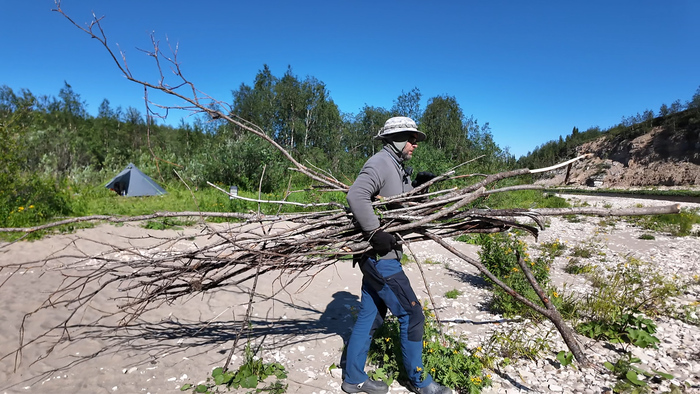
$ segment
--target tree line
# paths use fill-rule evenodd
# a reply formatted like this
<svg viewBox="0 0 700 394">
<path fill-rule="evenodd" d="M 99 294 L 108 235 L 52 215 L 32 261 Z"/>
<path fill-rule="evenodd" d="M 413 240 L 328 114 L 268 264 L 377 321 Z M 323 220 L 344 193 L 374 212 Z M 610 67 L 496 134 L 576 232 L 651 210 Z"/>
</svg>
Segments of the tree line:
<svg viewBox="0 0 700 394">
<path fill-rule="evenodd" d="M 97 182 L 131 162 L 166 182 L 176 178 L 170 168 L 175 168 L 189 181 L 200 187 L 207 182 L 236 185 L 245 190 L 256 190 L 262 177 L 264 192 L 284 188 L 290 175 L 286 162 L 277 151 L 259 139 L 223 121 L 200 115 L 190 123 L 181 122 L 177 127 L 158 123 L 135 108 L 114 108 L 107 98 L 103 100 L 95 117 L 87 113 L 86 104 L 67 82 L 56 96 L 37 96 L 25 89 L 16 92 L 6 85 L 0 86 L 0 118 L 2 122 L 2 144 L 8 147 L 0 158 L 5 178 L 38 174 L 77 181 Z M 494 143 L 488 123 L 482 125 L 472 116 L 467 116 L 455 98 L 447 95 L 429 98 L 425 109 L 420 107 L 421 93 L 417 88 L 400 94 L 389 109 L 367 105 L 357 114 L 342 113 L 333 101 L 324 83 L 313 77 L 298 78 L 289 67 L 281 77 L 275 76 L 265 64 L 250 85 L 244 83 L 232 92 L 231 113 L 257 125 L 301 162 L 308 162 L 345 181 L 353 179 L 366 159 L 381 147 L 372 138 L 388 117 L 400 115 L 414 117 L 430 137 L 413 162 L 417 168 L 438 172 L 481 155 L 486 155 L 478 163 L 482 170 L 497 170 L 513 165 L 514 157 Z"/>
<path fill-rule="evenodd" d="M 38 96 L 26 89 L 16 91 L 5 85 L 0 86 L 0 206 L 14 207 L 40 200 L 46 205 L 54 205 L 53 213 L 64 210 L 58 190 L 72 184 L 101 186 L 130 162 L 164 183 L 179 181 L 182 176 L 190 185 L 202 187 L 208 182 L 224 185 L 236 185 L 242 190 L 283 191 L 291 181 L 296 186 L 308 187 L 308 179 L 289 170 L 286 159 L 265 141 L 224 121 L 201 114 L 175 126 L 160 124 L 134 107 L 113 107 L 107 98 L 102 101 L 95 116 L 88 114 L 87 105 L 66 81 L 56 96 Z M 545 143 L 517 161 L 511 153 L 495 144 L 488 122 L 482 124 L 472 115 L 467 115 L 455 98 L 446 94 L 428 98 L 425 108 L 421 108 L 422 94 L 418 88 L 399 94 L 390 108 L 365 105 L 357 114 L 341 112 L 331 97 L 325 84 L 314 77 L 298 78 L 289 66 L 282 76 L 275 76 L 265 64 L 250 84 L 243 83 L 232 91 L 230 114 L 254 123 L 301 162 L 320 168 L 345 183 L 350 184 L 366 160 L 380 148 L 381 144 L 372 138 L 390 116 L 410 116 L 429 137 L 417 152 L 410 164 L 418 170 L 441 173 L 454 166 L 478 158 L 461 169 L 462 173 L 493 173 L 519 167 L 535 168 L 549 165 L 574 156 L 576 146 L 602 135 L 631 137 L 659 124 L 681 129 L 684 123 L 697 122 L 700 105 L 700 89 L 685 105 L 678 101 L 661 107 L 657 116 L 651 111 L 622 119 L 620 124 L 608 130 L 594 127 L 582 132 L 575 127 L 569 136 Z M 684 118 L 677 116 L 686 113 L 695 114 Z"/>
</svg>

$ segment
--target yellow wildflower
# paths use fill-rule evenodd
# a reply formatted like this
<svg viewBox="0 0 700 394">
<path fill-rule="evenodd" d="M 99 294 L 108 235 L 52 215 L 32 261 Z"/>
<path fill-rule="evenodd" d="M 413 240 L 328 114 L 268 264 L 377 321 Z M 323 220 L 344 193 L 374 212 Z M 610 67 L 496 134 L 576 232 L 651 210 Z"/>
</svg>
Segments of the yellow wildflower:
<svg viewBox="0 0 700 394">
<path fill-rule="evenodd" d="M 559 296 L 557 292 L 553 292 L 553 296 L 556 298 L 560 297 Z"/>
<path fill-rule="evenodd" d="M 33 209 L 35 206 L 34 205 L 30 205 L 29 208 L 29 209 Z"/>
<path fill-rule="evenodd" d="M 386 340 L 384 341 L 388 342 L 392 339 L 389 337 L 388 337 L 384 339 Z"/>
<path fill-rule="evenodd" d="M 24 210 L 24 207 L 20 206 L 18 209 L 18 212 L 20 212 Z"/>
<path fill-rule="evenodd" d="M 422 368 L 420 367 L 416 367 L 416 371 L 419 372 L 423 371 L 422 370 Z"/>
<path fill-rule="evenodd" d="M 514 267 L 513 270 L 513 272 L 518 272 L 518 268 L 516 267 Z"/>
</svg>

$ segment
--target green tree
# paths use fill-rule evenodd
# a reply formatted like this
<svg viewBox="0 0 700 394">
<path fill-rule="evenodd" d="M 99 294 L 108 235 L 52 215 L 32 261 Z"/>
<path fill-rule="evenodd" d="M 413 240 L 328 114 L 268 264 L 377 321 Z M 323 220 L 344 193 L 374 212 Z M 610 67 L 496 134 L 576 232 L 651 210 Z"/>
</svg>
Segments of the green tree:
<svg viewBox="0 0 700 394">
<path fill-rule="evenodd" d="M 429 139 L 429 144 L 436 148 L 445 152 L 445 158 L 451 162 L 456 162 L 465 157 L 464 152 L 467 133 L 463 126 L 464 116 L 463 112 L 457 101 L 453 96 L 437 96 L 429 99 L 426 108 L 420 121 L 421 126 L 425 131 Z"/>
<path fill-rule="evenodd" d="M 409 92 L 403 92 L 394 102 L 391 111 L 392 116 L 406 116 L 418 121 L 422 118 L 422 112 L 420 106 L 420 100 L 422 95 L 417 87 L 415 87 Z"/>
</svg>

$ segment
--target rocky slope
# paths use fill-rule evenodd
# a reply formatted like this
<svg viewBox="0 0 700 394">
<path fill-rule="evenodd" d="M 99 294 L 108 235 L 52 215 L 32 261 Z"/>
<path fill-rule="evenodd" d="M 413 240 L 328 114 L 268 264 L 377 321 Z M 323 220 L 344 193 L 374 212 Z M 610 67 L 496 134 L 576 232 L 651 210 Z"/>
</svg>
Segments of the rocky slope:
<svg viewBox="0 0 700 394">
<path fill-rule="evenodd" d="M 650 132 L 631 140 L 611 139 L 603 137 L 577 147 L 577 154 L 592 153 L 593 157 L 573 164 L 567 180 L 565 168 L 547 178 L 541 179 L 537 182 L 549 185 L 596 186 L 615 188 L 662 186 L 678 186 L 691 187 L 700 185 L 700 141 L 696 138 L 687 138 L 688 134 L 672 133 L 658 126 Z"/>
</svg>

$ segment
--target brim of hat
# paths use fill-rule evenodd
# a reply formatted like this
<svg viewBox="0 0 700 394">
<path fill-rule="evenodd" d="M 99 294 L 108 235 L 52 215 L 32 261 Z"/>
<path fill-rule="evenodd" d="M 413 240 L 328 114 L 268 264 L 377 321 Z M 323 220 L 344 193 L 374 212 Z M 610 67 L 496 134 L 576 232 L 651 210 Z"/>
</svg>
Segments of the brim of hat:
<svg viewBox="0 0 700 394">
<path fill-rule="evenodd" d="M 375 136 L 374 139 L 380 140 L 394 137 L 398 134 L 416 134 L 417 137 L 416 142 L 421 142 L 427 139 L 426 134 L 416 129 L 408 128 L 404 128 L 400 129 L 392 130 L 391 131 Z"/>
</svg>

